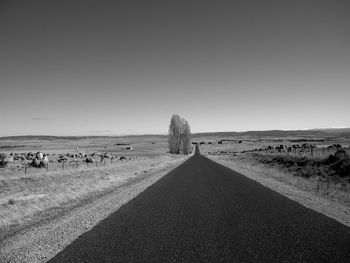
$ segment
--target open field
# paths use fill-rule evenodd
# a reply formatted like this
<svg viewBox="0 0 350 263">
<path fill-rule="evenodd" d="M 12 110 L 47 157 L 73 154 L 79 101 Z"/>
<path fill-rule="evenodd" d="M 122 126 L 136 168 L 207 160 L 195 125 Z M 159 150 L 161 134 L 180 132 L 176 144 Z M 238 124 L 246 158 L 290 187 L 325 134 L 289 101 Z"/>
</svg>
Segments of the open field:
<svg viewBox="0 0 350 263">
<path fill-rule="evenodd" d="M 58 213 L 75 205 L 82 201 L 95 195 L 99 195 L 130 183 L 140 180 L 157 171 L 178 164 L 187 157 L 180 155 L 172 155 L 167 153 L 167 142 L 166 137 L 146 136 L 139 137 L 99 138 L 67 139 L 31 138 L 0 140 L 1 149 L 4 154 L 41 151 L 47 153 L 50 159 L 49 169 L 29 167 L 25 170 L 23 163 L 29 163 L 21 160 L 16 160 L 10 163 L 7 168 L 0 169 L 0 205 L 1 209 L 0 220 L 0 236 L 4 236 L 20 228 L 34 223 Z M 95 153 L 93 163 L 86 163 L 85 158 L 70 157 L 77 152 L 76 146 L 80 147 L 78 151 L 90 156 Z M 107 154 L 117 157 L 125 156 L 124 160 L 105 158 L 101 163 L 100 156 Z M 63 155 L 67 157 L 64 162 L 58 162 L 58 155 Z M 124 150 L 125 145 L 132 147 L 132 149 Z"/>
<path fill-rule="evenodd" d="M 108 137 L 60 137 L 44 136 L 0 138 L 0 152 L 23 158 L 16 158 L 5 167 L 0 169 L 0 204 L 2 212 L 0 216 L 0 233 L 8 233 L 52 215 L 77 204 L 83 200 L 141 179 L 153 172 L 180 163 L 185 157 L 168 154 L 167 136 L 153 136 Z M 340 145 L 349 153 L 350 137 L 346 134 L 332 134 L 328 136 L 320 134 L 294 134 L 278 132 L 271 135 L 258 133 L 237 135 L 217 133 L 209 134 L 194 134 L 192 141 L 201 145 L 200 149 L 203 154 L 230 163 L 244 171 L 271 177 L 271 178 L 321 197 L 338 202 L 349 207 L 350 202 L 348 175 L 345 169 L 339 181 L 336 176 L 329 177 L 338 171 L 325 162 L 330 154 L 334 154 Z M 27 165 L 33 160 L 27 159 L 28 152 L 36 153 L 40 151 L 47 154 L 50 160 L 48 168 L 34 168 Z M 93 162 L 86 162 L 86 157 L 91 157 Z"/>
<path fill-rule="evenodd" d="M 7 137 L 0 138 L 0 154 L 6 154 L 11 161 L 4 167 L 0 167 L 0 174 L 5 173 L 30 173 L 37 172 L 39 169 L 32 168 L 31 164 L 37 152 L 43 153 L 47 155 L 49 163 L 46 170 L 63 170 L 69 168 L 78 168 L 83 166 L 90 167 L 104 166 L 111 163 L 112 164 L 121 159 L 126 160 L 138 159 L 143 156 L 156 156 L 161 155 L 167 152 L 167 138 L 164 136 L 140 136 L 118 137 L 63 137 L 41 136 L 23 136 L 19 137 Z M 86 157 L 90 157 L 92 164 L 86 161 Z"/>
</svg>

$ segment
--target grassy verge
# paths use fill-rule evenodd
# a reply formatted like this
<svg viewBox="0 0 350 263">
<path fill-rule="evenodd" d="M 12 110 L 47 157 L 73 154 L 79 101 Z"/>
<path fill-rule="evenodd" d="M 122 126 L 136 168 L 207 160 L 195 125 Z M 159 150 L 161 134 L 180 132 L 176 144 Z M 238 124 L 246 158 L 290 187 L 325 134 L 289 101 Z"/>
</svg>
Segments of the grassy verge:
<svg viewBox="0 0 350 263">
<path fill-rule="evenodd" d="M 334 184 L 329 184 L 328 188 L 323 182 L 317 182 L 315 178 L 307 178 L 298 176 L 294 176 L 288 171 L 276 166 L 271 166 L 260 162 L 251 157 L 244 154 L 243 156 L 221 155 L 208 155 L 207 157 L 242 174 L 251 179 L 303 205 L 304 206 L 321 213 L 340 222 L 345 225 L 350 227 L 350 216 L 349 191 L 347 191 Z"/>
<path fill-rule="evenodd" d="M 282 155 L 245 154 L 236 156 L 230 155 L 211 156 L 212 158 L 223 161 L 227 164 L 231 164 L 232 168 L 244 174 L 253 174 L 262 178 L 275 180 L 313 194 L 339 203 L 348 207 L 350 207 L 350 190 L 349 177 L 340 177 L 334 174 L 334 167 L 325 160 L 320 158 L 305 158 Z"/>
<path fill-rule="evenodd" d="M 179 163 L 187 157 L 183 156 L 163 155 L 162 156 L 146 157 L 135 159 L 130 161 L 111 164 L 105 167 L 84 167 L 53 171 L 45 171 L 28 174 L 18 173 L 4 174 L 0 175 L 0 233 L 40 220 L 43 212 L 54 209 L 73 206 L 89 196 L 111 190 L 143 177 L 151 173 L 169 166 Z"/>
</svg>

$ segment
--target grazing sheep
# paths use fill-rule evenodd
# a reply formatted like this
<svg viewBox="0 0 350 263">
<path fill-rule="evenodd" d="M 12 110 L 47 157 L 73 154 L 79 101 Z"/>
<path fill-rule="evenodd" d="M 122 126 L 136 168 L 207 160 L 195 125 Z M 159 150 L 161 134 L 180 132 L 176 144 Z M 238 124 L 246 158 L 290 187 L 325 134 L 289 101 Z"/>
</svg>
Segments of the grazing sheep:
<svg viewBox="0 0 350 263">
<path fill-rule="evenodd" d="M 14 162 L 15 158 L 14 154 L 12 153 L 11 152 L 9 156 L 7 156 L 8 160 L 8 162 Z"/>
<path fill-rule="evenodd" d="M 86 163 L 93 163 L 93 159 L 90 157 L 86 157 Z"/>
<path fill-rule="evenodd" d="M 34 158 L 34 154 L 32 152 L 28 152 L 26 156 L 27 161 L 28 160 L 32 160 Z"/>
<path fill-rule="evenodd" d="M 42 160 L 44 156 L 45 155 L 41 152 L 38 152 L 36 153 L 36 157 L 38 160 Z"/>
<path fill-rule="evenodd" d="M 40 168 L 41 162 L 36 156 L 32 161 L 30 165 L 33 167 L 38 168 Z"/>
<path fill-rule="evenodd" d="M 46 154 L 45 155 L 44 153 L 43 158 L 44 159 L 40 160 L 40 167 L 43 168 L 48 168 L 49 162 L 49 160 Z"/>
</svg>

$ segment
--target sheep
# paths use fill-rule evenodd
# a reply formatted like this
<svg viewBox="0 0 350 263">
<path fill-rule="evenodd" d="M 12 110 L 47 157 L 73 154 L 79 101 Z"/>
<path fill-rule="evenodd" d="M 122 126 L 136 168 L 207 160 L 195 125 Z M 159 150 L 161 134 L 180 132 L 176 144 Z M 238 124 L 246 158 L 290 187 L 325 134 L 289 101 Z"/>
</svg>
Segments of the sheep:
<svg viewBox="0 0 350 263">
<path fill-rule="evenodd" d="M 44 153 L 43 158 L 44 159 L 40 160 L 40 167 L 43 168 L 48 168 L 49 162 L 49 160 L 46 154 L 45 155 Z"/>
</svg>

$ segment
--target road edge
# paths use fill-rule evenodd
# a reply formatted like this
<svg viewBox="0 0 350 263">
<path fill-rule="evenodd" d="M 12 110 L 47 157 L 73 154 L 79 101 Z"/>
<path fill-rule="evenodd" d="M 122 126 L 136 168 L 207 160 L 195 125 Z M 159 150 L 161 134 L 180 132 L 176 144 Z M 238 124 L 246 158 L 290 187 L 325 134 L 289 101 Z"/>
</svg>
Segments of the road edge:
<svg viewBox="0 0 350 263">
<path fill-rule="evenodd" d="M 101 221 L 116 211 L 171 171 L 193 156 L 190 155 L 176 163 L 157 171 L 155 171 L 150 175 L 132 184 L 126 185 L 88 202 L 83 204 L 57 217 L 51 219 L 40 224 L 34 225 L 2 241 L 0 245 L 0 262 L 45 262 L 53 257 L 71 243 L 83 233 L 89 231 Z"/>
<path fill-rule="evenodd" d="M 312 193 L 301 190 L 292 185 L 288 185 L 282 182 L 276 180 L 271 177 L 262 176 L 238 166 L 231 162 L 226 160 L 222 160 L 218 157 L 210 156 L 204 156 L 207 158 L 230 169 L 243 175 L 250 179 L 255 181 L 272 190 L 310 209 L 323 214 L 335 220 L 348 227 L 350 227 L 350 208 L 336 202 L 323 198 Z"/>
</svg>

